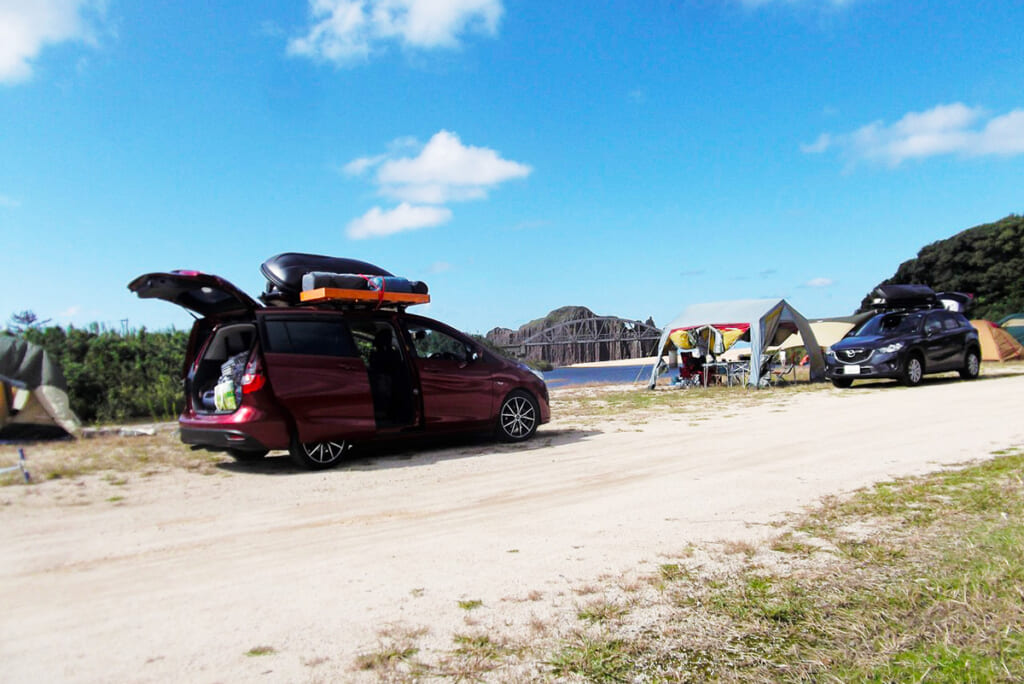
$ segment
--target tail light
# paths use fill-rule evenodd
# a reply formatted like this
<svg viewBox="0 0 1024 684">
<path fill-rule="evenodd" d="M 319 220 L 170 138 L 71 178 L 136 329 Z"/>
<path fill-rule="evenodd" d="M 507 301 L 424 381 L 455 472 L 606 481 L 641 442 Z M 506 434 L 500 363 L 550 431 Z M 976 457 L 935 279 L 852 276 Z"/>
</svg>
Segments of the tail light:
<svg viewBox="0 0 1024 684">
<path fill-rule="evenodd" d="M 247 394 L 253 393 L 261 389 L 266 383 L 266 378 L 263 372 L 262 365 L 258 354 L 255 352 L 246 365 L 241 379 L 242 393 Z"/>
</svg>

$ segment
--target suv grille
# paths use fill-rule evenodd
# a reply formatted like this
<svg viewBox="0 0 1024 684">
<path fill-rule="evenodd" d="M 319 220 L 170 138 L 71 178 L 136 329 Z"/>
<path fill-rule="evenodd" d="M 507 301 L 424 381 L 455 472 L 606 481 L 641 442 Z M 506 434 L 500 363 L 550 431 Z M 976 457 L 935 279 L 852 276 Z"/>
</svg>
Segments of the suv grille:
<svg viewBox="0 0 1024 684">
<path fill-rule="evenodd" d="M 854 364 L 861 363 L 867 360 L 873 354 L 871 349 L 854 348 L 852 349 L 847 349 L 835 352 L 836 357 L 841 363 Z"/>
</svg>

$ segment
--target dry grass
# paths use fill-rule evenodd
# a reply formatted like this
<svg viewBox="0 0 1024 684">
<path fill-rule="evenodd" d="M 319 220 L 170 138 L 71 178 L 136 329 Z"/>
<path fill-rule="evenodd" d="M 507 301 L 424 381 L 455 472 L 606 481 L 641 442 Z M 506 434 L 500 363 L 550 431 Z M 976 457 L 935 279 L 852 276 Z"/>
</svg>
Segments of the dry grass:
<svg viewBox="0 0 1024 684">
<path fill-rule="evenodd" d="M 111 485 L 124 485 L 133 477 L 143 477 L 173 469 L 187 470 L 204 474 L 216 473 L 216 464 L 234 461 L 229 455 L 193 450 L 179 441 L 176 425 L 164 425 L 154 435 L 124 436 L 112 434 L 66 441 L 44 442 L 25 445 L 26 465 L 34 482 L 61 479 L 73 479 L 89 475 L 105 475 L 104 479 Z M 20 472 L 0 474 L 0 485 L 23 484 Z M 12 448 L 12 465 L 17 457 L 16 450 Z"/>
</svg>

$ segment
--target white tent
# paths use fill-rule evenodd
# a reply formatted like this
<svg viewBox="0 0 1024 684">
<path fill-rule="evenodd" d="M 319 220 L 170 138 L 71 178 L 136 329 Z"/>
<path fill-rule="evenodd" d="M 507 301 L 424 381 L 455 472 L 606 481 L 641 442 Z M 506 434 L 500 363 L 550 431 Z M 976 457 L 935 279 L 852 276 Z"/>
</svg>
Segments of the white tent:
<svg viewBox="0 0 1024 684">
<path fill-rule="evenodd" d="M 799 332 L 806 344 L 809 358 L 811 380 L 824 379 L 824 357 L 808 321 L 785 300 L 760 299 L 708 303 L 693 305 L 687 308 L 662 329 L 658 350 L 659 355 L 666 353 L 673 345 L 669 337 L 675 331 L 708 326 L 715 328 L 726 328 L 744 325 L 749 325 L 750 358 L 749 385 L 757 387 L 762 375 L 762 368 L 767 358 L 763 350 L 769 347 L 777 347 L 793 334 Z M 659 360 L 652 371 L 649 387 L 654 388 L 662 365 Z"/>
</svg>

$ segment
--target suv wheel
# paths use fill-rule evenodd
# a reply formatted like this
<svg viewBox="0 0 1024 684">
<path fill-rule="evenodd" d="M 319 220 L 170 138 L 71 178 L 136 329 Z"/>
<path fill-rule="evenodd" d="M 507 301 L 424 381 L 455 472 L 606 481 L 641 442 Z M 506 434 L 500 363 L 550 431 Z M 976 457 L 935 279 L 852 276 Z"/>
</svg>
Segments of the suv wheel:
<svg viewBox="0 0 1024 684">
<path fill-rule="evenodd" d="M 342 460 L 349 446 L 345 440 L 302 443 L 295 437 L 289 449 L 289 453 L 293 461 L 301 467 L 311 470 L 320 470 L 333 467 Z"/>
<path fill-rule="evenodd" d="M 851 387 L 853 380 L 849 378 L 833 378 L 832 383 L 835 387 L 840 388 L 847 388 Z"/>
<path fill-rule="evenodd" d="M 911 354 L 906 360 L 903 372 L 902 381 L 905 386 L 912 387 L 920 384 L 924 374 L 924 369 L 923 364 L 919 356 L 915 354 Z"/>
<path fill-rule="evenodd" d="M 966 354 L 964 366 L 960 369 L 959 374 L 962 379 L 972 379 L 977 378 L 980 372 L 980 365 L 981 361 L 977 350 L 971 349 Z"/>
<path fill-rule="evenodd" d="M 505 441 L 514 442 L 526 440 L 534 434 L 537 428 L 539 419 L 539 409 L 537 403 L 529 393 L 518 390 L 509 394 L 502 403 L 499 411 L 498 422 L 498 433 L 500 438 Z"/>
</svg>

